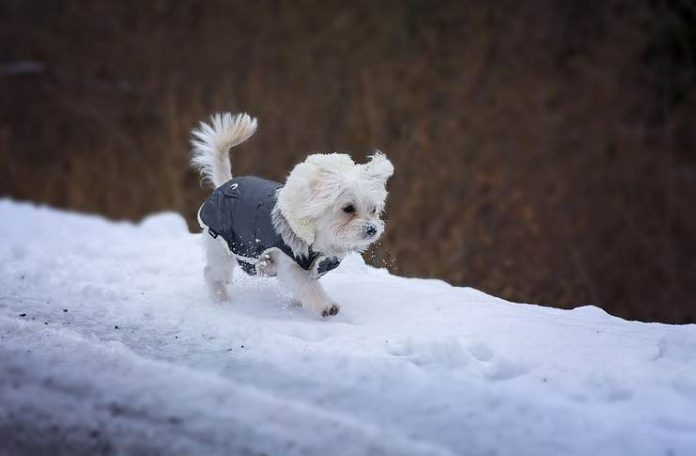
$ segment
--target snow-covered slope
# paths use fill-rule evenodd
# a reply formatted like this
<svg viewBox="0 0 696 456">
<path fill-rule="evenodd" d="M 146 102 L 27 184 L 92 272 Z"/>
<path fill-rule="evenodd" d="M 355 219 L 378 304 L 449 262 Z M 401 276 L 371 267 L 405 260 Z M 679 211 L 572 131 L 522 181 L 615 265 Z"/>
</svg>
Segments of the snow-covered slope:
<svg viewBox="0 0 696 456">
<path fill-rule="evenodd" d="M 604 455 L 696 455 L 696 327 L 628 322 L 611 316 L 593 306 L 568 311 L 506 302 L 469 288 L 457 288 L 440 281 L 401 278 L 365 265 L 359 257 L 352 257 L 322 280 L 330 294 L 342 305 L 342 313 L 333 319 L 319 319 L 296 307 L 271 280 L 236 276 L 232 302 L 224 305 L 209 303 L 202 279 L 202 256 L 199 235 L 188 234 L 183 218 L 173 214 L 153 215 L 137 225 L 116 222 L 0 200 L 0 454 L 164 454 L 343 455 L 391 454 Z"/>
</svg>

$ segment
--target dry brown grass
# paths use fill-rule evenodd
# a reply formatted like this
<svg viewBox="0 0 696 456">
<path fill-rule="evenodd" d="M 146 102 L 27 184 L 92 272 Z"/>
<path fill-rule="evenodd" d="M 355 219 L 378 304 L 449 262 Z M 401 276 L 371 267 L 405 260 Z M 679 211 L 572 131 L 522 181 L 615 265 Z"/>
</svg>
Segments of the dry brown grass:
<svg viewBox="0 0 696 456">
<path fill-rule="evenodd" d="M 395 163 L 385 240 L 372 253 L 373 260 L 406 275 L 437 277 L 516 300 L 568 307 L 592 303 L 628 318 L 683 322 L 696 320 L 696 134 L 692 127 L 696 106 L 693 71 L 696 38 L 680 32 L 693 29 L 693 14 L 670 3 L 547 1 L 523 2 L 329 2 L 105 1 L 68 3 L 0 1 L 1 62 L 36 60 L 46 65 L 43 73 L 0 76 L 0 194 L 133 220 L 156 210 L 177 210 L 193 222 L 195 209 L 206 193 L 188 166 L 188 132 L 197 121 L 218 110 L 249 111 L 261 119 L 261 132 L 235 154 L 235 171 L 282 179 L 289 168 L 311 151 L 349 151 L 360 160 L 375 147 L 383 148 Z"/>
</svg>

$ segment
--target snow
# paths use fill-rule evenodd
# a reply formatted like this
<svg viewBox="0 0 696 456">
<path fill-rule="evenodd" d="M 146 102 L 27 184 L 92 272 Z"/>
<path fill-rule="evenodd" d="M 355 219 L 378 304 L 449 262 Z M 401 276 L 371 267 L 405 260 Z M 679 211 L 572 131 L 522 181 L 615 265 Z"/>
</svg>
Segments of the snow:
<svg viewBox="0 0 696 456">
<path fill-rule="evenodd" d="M 273 280 L 236 276 L 231 304 L 211 303 L 203 286 L 200 235 L 188 233 L 184 220 L 177 214 L 156 214 L 135 225 L 0 199 L 0 454 L 50 454 L 421 455 L 696 455 L 696 325 L 679 326 L 624 321 L 592 306 L 566 310 L 507 302 L 470 288 L 453 287 L 442 281 L 404 278 L 365 265 L 359 256 L 350 257 L 321 281 L 343 310 L 337 317 L 322 320 L 295 306 Z"/>
</svg>

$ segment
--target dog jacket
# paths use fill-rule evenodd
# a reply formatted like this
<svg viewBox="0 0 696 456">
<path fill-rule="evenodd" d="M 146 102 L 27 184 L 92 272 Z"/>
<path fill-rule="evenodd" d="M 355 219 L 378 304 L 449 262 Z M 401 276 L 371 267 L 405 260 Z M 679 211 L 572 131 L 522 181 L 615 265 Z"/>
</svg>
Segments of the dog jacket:
<svg viewBox="0 0 696 456">
<path fill-rule="evenodd" d="M 319 277 L 338 266 L 340 261 L 337 257 L 324 255 L 310 249 L 307 256 L 296 256 L 275 229 L 272 222 L 272 212 L 276 204 L 278 190 L 283 184 L 253 176 L 244 176 L 234 178 L 217 188 L 200 208 L 198 216 L 202 227 L 214 238 L 222 237 L 239 264 L 247 273 L 253 275 L 257 273 L 257 264 L 269 258 L 269 253 L 277 249 L 293 259 L 301 268 L 308 271 L 315 277 Z"/>
</svg>

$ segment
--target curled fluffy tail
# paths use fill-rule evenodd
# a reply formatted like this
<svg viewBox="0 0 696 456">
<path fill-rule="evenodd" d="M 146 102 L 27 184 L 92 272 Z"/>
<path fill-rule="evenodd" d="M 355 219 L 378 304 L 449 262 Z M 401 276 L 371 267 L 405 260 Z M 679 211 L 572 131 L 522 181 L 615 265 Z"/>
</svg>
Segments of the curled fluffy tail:
<svg viewBox="0 0 696 456">
<path fill-rule="evenodd" d="M 211 182 L 215 189 L 232 178 L 231 165 L 229 149 L 248 140 L 255 132 L 257 128 L 257 120 L 245 113 L 233 115 L 229 113 L 220 113 L 212 115 L 209 123 L 201 122 L 198 127 L 192 131 L 191 143 L 193 147 L 192 165 L 202 174 L 204 180 Z"/>
</svg>

